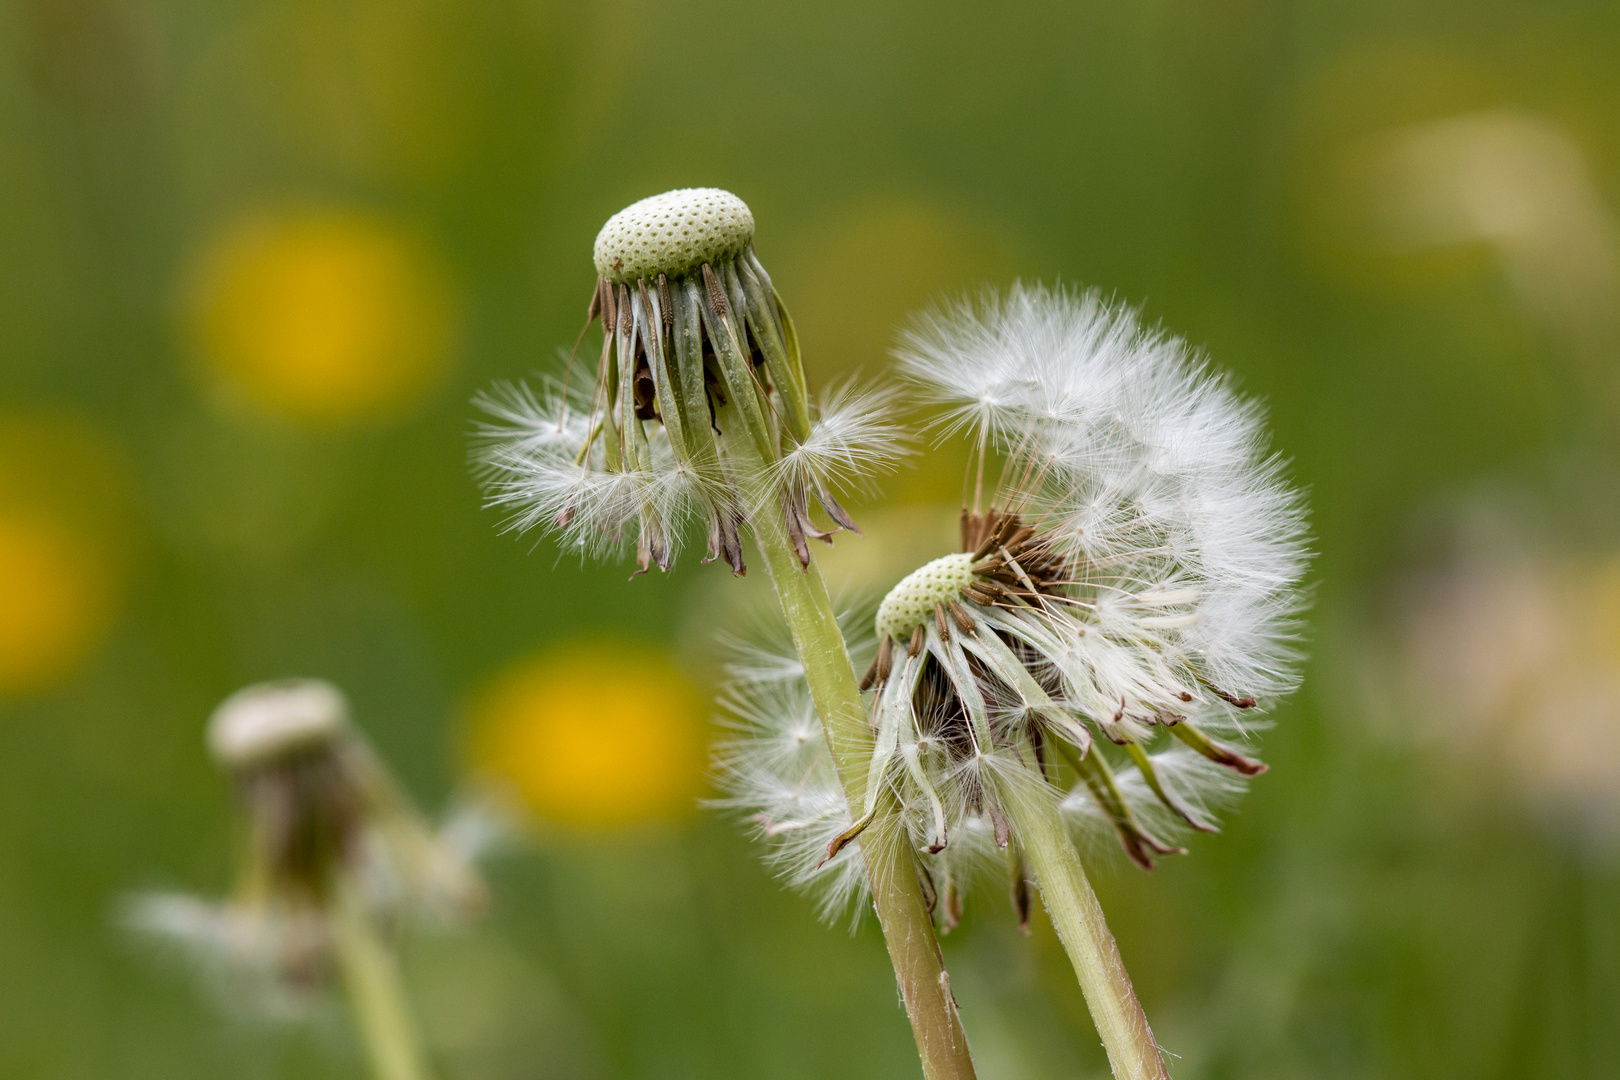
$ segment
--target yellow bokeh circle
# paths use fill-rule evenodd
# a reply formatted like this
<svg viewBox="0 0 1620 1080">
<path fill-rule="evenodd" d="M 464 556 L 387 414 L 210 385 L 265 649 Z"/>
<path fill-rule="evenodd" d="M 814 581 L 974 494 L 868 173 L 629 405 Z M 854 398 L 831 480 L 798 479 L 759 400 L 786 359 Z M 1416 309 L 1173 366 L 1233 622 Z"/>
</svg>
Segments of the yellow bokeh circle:
<svg viewBox="0 0 1620 1080">
<path fill-rule="evenodd" d="M 265 410 L 298 421 L 330 425 L 397 414 L 419 401 L 444 375 L 453 345 L 455 320 L 450 290 L 438 266 L 406 230 L 372 216 L 329 209 L 278 214 L 255 213 L 230 225 L 208 244 L 198 260 L 189 303 L 193 334 L 208 372 L 235 394 Z"/>
<path fill-rule="evenodd" d="M 130 529 L 125 502 L 127 481 L 116 446 L 87 421 L 71 416 L 0 416 L 0 701 L 46 690 L 71 675 L 105 639 L 121 605 Z"/>
<path fill-rule="evenodd" d="M 106 563 L 96 545 L 66 523 L 45 515 L 0 508 L 0 697 L 9 697 L 41 689 L 68 675 L 102 638 L 113 613 L 113 593 Z"/>
<path fill-rule="evenodd" d="M 706 738 L 703 703 L 688 679 L 656 648 L 642 644 L 599 640 L 562 646 L 518 662 L 499 675 L 473 708 L 470 744 L 473 769 L 483 777 L 506 787 L 540 820 L 562 826 L 614 828 L 690 814 L 705 782 Z"/>
</svg>

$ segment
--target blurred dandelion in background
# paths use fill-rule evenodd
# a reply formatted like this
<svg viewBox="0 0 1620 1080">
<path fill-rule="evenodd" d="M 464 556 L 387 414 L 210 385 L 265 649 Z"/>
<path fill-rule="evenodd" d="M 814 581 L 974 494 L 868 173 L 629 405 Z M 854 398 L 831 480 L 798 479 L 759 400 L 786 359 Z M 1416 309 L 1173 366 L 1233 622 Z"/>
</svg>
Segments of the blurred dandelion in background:
<svg viewBox="0 0 1620 1080">
<path fill-rule="evenodd" d="M 450 364 L 455 338 L 455 307 L 448 280 L 420 243 L 406 230 L 379 218 L 350 210 L 313 209 L 247 213 L 210 240 L 198 258 L 187 304 L 191 327 L 206 372 L 227 394 L 284 419 L 319 426 L 336 426 L 400 415 L 419 403 L 441 380 Z"/>
<path fill-rule="evenodd" d="M 591 829 L 611 829 L 687 817 L 704 788 L 707 736 L 703 702 L 693 685 L 656 646 L 628 640 L 600 639 L 569 642 L 516 662 L 498 675 L 474 704 L 468 736 L 472 769 L 482 779 L 509 790 L 528 812 L 545 824 Z"/>
<path fill-rule="evenodd" d="M 50 688 L 76 670 L 106 638 L 121 605 L 130 529 L 123 510 L 125 480 L 118 452 L 108 438 L 83 421 L 60 416 L 0 417 L 0 700 Z"/>
<path fill-rule="evenodd" d="M 1447 759 L 1472 775 L 1492 778 L 1491 790 L 1507 790 L 1533 815 L 1579 845 L 1612 852 L 1620 845 L 1620 548 L 1579 550 L 1537 539 L 1515 525 L 1523 516 L 1505 500 L 1478 502 L 1455 521 L 1453 550 L 1426 571 L 1412 577 L 1401 594 L 1398 669 L 1403 676 L 1391 683 L 1408 691 L 1401 701 L 1379 703 L 1412 725 L 1407 735 L 1421 743 L 1444 745 Z"/>
<path fill-rule="evenodd" d="M 1590 348 L 1611 341 L 1620 324 L 1620 232 L 1578 144 L 1559 124 L 1528 109 L 1483 110 L 1400 127 L 1371 137 L 1359 149 L 1373 241 L 1395 254 L 1464 245 L 1486 245 L 1495 255 L 1508 283 L 1525 310 L 1575 348 Z"/>
<path fill-rule="evenodd" d="M 224 700 L 210 719 L 206 742 L 217 764 L 230 773 L 245 812 L 247 829 L 236 895 L 223 903 L 182 893 L 150 892 L 126 897 L 122 918 L 133 931 L 176 948 L 195 964 L 228 1006 L 266 1017 L 293 1019 L 308 1016 L 334 984 L 342 982 L 377 1080 L 420 1080 L 424 1073 L 394 954 L 394 939 L 402 925 L 427 922 L 449 925 L 484 910 L 486 890 L 467 852 L 431 828 L 348 717 L 347 701 L 337 688 L 321 680 L 291 679 L 248 686 Z"/>
</svg>

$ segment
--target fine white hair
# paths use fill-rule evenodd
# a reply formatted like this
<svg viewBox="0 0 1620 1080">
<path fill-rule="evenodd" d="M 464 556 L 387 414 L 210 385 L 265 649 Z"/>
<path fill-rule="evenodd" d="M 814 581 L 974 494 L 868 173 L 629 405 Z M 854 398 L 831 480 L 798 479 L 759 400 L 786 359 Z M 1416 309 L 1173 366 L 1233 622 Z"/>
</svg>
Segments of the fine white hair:
<svg viewBox="0 0 1620 1080">
<path fill-rule="evenodd" d="M 724 708 L 738 732 L 718 754 L 726 805 L 750 811 L 782 874 L 795 885 L 821 888 L 829 915 L 866 894 L 860 868 L 840 841 L 872 819 L 872 783 L 892 789 L 931 885 L 954 891 L 974 877 L 1005 878 L 1008 823 L 996 805 L 1011 784 L 1050 789 L 1015 746 L 1067 748 L 1086 782 L 1051 796 L 1081 839 L 1116 833 L 1139 865 L 1177 849 L 1160 840 L 1209 830 L 1263 766 L 1208 736 L 1247 741 L 1265 724 L 1258 715 L 1297 685 L 1299 618 L 1306 601 L 1300 585 L 1308 560 L 1303 499 L 1268 446 L 1262 409 L 1183 341 L 1142 325 L 1136 312 L 1091 293 L 1017 286 L 932 310 L 904 333 L 898 355 L 908 383 L 946 410 L 940 426 L 975 441 L 963 538 L 970 555 L 951 556 L 980 580 L 999 572 L 1005 587 L 968 586 L 948 596 L 926 566 L 891 593 L 915 592 L 938 618 L 911 625 L 895 614 L 870 673 L 875 751 L 865 812 L 847 805 L 796 664 L 755 654 L 733 666 Z M 954 750 L 948 727 L 973 719 L 998 733 Z M 1023 532 L 979 532 L 1007 540 L 968 541 L 969 524 L 1009 520 Z M 966 712 L 936 716 L 941 684 Z M 935 663 L 935 689 L 919 688 L 920 664 Z M 1033 558 L 1038 589 L 1007 544 Z M 986 463 L 1000 471 L 984 492 Z M 947 634 L 946 605 L 959 631 Z"/>
<path fill-rule="evenodd" d="M 1196 594 L 1194 599 L 1160 613 L 1161 620 L 1181 615 L 1183 624 L 1164 636 L 1169 655 L 1197 663 L 1209 681 L 1273 699 L 1297 685 L 1297 617 L 1304 605 L 1299 583 L 1308 561 L 1302 495 L 1287 482 L 1283 460 L 1268 452 L 1263 410 L 1182 340 L 1143 326 L 1135 310 L 1105 301 L 1099 294 L 1015 285 L 1006 295 L 990 293 L 925 313 L 903 334 L 897 354 L 905 375 L 929 398 L 947 407 L 947 424 L 968 431 L 1007 458 L 1002 498 L 1027 519 L 1040 522 L 1054 550 L 1083 559 L 1108 579 L 1106 595 Z"/>
<path fill-rule="evenodd" d="M 646 434 L 648 464 L 643 468 L 608 467 L 604 442 L 597 434 L 603 415 L 589 388 L 545 378 L 538 391 L 525 383 L 499 383 L 473 400 L 490 419 L 474 429 L 473 467 L 486 492 L 486 505 L 507 512 L 504 528 L 520 533 L 536 528 L 557 533 L 562 546 L 590 558 L 613 558 L 649 535 L 670 560 L 697 523 L 718 516 L 746 521 L 758 513 L 781 513 L 781 497 L 830 499 L 834 493 L 857 489 L 907 453 L 902 427 L 892 417 L 893 392 L 844 384 L 824 394 L 812 411 L 809 436 L 800 442 L 784 438 L 781 457 L 740 488 L 711 477 L 678 458 L 662 425 L 651 425 Z"/>
</svg>

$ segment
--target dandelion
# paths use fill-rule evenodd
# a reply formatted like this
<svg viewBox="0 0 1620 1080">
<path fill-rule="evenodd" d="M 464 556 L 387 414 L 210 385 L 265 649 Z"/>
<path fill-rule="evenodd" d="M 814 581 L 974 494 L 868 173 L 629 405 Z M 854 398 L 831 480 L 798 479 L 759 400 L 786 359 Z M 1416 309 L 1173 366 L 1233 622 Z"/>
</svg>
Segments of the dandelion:
<svg viewBox="0 0 1620 1080">
<path fill-rule="evenodd" d="M 961 551 L 930 562 L 901 580 L 876 608 L 876 644 L 864 679 L 875 740 L 858 817 L 835 805 L 827 766 L 810 740 L 789 753 L 808 721 L 794 678 L 766 678 L 770 666 L 753 663 L 735 672 L 731 709 L 745 731 L 722 752 L 722 769 L 737 803 L 750 806 L 795 881 L 825 880 L 834 902 L 860 893 L 859 867 L 841 854 L 895 804 L 938 918 L 947 929 L 959 918 L 964 886 L 987 866 L 1012 879 L 1020 923 L 1026 926 L 1036 885 L 1072 959 L 1118 1076 L 1163 1076 L 1163 1066 L 1071 841 L 1070 831 L 1096 819 L 1110 824 L 1130 858 L 1144 868 L 1173 851 L 1173 830 L 1215 831 L 1215 812 L 1265 767 L 1238 746 L 1256 730 L 1255 714 L 1295 685 L 1293 642 L 1304 558 L 1302 509 L 1277 460 L 1263 452 L 1260 413 L 1177 340 L 1141 329 L 1132 313 L 1085 295 L 1017 288 L 1009 295 L 934 313 L 906 334 L 900 356 L 905 372 L 975 441 L 961 520 Z M 1076 777 L 1074 791 L 1061 790 L 1060 765 Z M 999 471 L 986 499 L 986 473 Z"/>
<path fill-rule="evenodd" d="M 335 977 L 342 980 L 378 1080 L 414 1080 L 426 1076 L 387 933 L 407 917 L 456 920 L 482 907 L 485 888 L 465 853 L 431 831 L 347 717 L 347 705 L 338 689 L 319 680 L 288 680 L 249 686 L 222 702 L 209 723 L 208 745 L 216 761 L 231 773 L 246 812 L 249 837 L 235 897 L 221 903 L 172 892 L 135 895 L 126 904 L 125 921 L 137 931 L 180 947 L 226 991 L 245 995 L 256 1011 L 292 1018 L 308 1011 Z"/>
<path fill-rule="evenodd" d="M 537 393 L 522 385 L 501 385 L 478 401 L 495 422 L 482 430 L 479 458 L 493 505 L 510 510 L 512 528 L 550 527 L 587 554 L 610 554 L 633 531 L 639 569 L 671 567 L 688 521 L 700 521 L 707 531 L 707 560 L 723 559 L 737 575 L 745 572 L 740 530 L 762 514 L 780 515 L 801 566 L 809 566 L 808 539 L 829 541 L 838 529 L 856 529 L 834 492 L 887 463 L 897 450 L 898 428 L 887 419 L 883 395 L 855 393 L 849 386 L 814 403 L 808 391 L 792 320 L 753 248 L 754 219 L 742 199 L 719 189 L 683 189 L 642 200 L 610 218 L 595 241 L 596 282 L 586 324 L 600 323 L 603 337 L 594 380 L 576 380 L 572 367 Z M 820 528 L 810 512 L 819 505 L 832 528 Z"/>
<path fill-rule="evenodd" d="M 493 506 L 507 510 L 511 529 L 548 528 L 583 555 L 609 555 L 634 541 L 639 571 L 670 568 L 689 524 L 706 533 L 708 556 L 743 574 L 742 537 L 751 533 L 778 595 L 847 801 L 859 800 L 871 746 L 856 676 L 809 542 L 856 526 L 837 499 L 839 490 L 861 482 L 900 451 L 900 429 L 887 417 L 885 396 L 844 389 L 813 400 L 806 383 L 793 321 L 753 248 L 754 216 L 737 196 L 714 189 L 685 189 L 645 199 L 612 216 L 596 238 L 596 277 L 586 325 L 599 322 L 603 334 L 594 379 L 577 377 L 571 366 L 539 390 L 503 385 L 478 400 L 493 421 L 480 429 L 475 460 Z M 859 851 L 927 1079 L 971 1078 L 973 1065 L 921 889 L 903 844 L 881 842 L 895 831 L 879 828 L 860 842 Z"/>
<path fill-rule="evenodd" d="M 127 478 L 119 449 L 95 428 L 73 417 L 0 414 L 0 701 L 23 697 L 58 685 L 86 662 L 106 640 L 120 609 L 133 529 L 127 518 Z"/>
</svg>

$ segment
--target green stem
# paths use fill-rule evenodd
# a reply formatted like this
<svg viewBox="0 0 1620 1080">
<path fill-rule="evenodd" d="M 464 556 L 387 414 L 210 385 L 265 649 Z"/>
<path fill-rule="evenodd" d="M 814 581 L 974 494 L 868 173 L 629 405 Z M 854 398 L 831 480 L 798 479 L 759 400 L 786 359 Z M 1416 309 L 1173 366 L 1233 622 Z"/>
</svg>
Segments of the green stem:
<svg viewBox="0 0 1620 1080">
<path fill-rule="evenodd" d="M 876 909 L 921 1059 L 924 1076 L 930 1080 L 973 1080 L 974 1068 L 943 958 L 903 829 L 872 827 L 859 840 Z M 865 708 L 826 587 L 815 565 L 801 569 L 779 513 L 764 508 L 756 513 L 752 527 L 795 643 L 850 807 L 863 806 L 867 767 L 873 744 Z"/>
<path fill-rule="evenodd" d="M 1045 907 L 1072 964 L 1117 1080 L 1168 1080 L 1168 1074 L 1101 908 L 1051 794 L 1039 775 L 1027 776 L 1002 786 L 1002 802 L 1034 873 Z"/>
<path fill-rule="evenodd" d="M 429 1075 L 410 1014 L 394 955 L 377 931 L 360 898 L 345 888 L 338 897 L 333 929 L 339 965 L 355 1023 L 376 1080 L 427 1080 Z"/>
</svg>

